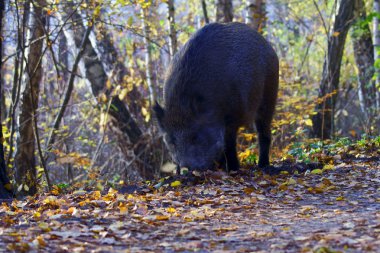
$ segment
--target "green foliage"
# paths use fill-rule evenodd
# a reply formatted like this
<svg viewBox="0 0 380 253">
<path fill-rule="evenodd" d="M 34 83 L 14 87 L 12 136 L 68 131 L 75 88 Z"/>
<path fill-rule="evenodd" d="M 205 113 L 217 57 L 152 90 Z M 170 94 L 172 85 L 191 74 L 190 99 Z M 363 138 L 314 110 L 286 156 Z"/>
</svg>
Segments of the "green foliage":
<svg viewBox="0 0 380 253">
<path fill-rule="evenodd" d="M 380 136 L 374 136 L 370 137 L 364 134 L 363 133 L 361 139 L 355 141 L 347 137 L 342 137 L 334 141 L 327 140 L 323 142 L 321 141 L 314 141 L 296 142 L 291 144 L 288 149 L 287 153 L 289 156 L 297 161 L 301 161 L 306 163 L 315 162 L 324 162 L 328 156 L 341 155 L 348 155 L 346 154 L 356 155 L 360 152 L 364 152 L 368 153 L 374 152 L 374 156 L 380 147 Z"/>
<path fill-rule="evenodd" d="M 317 142 L 306 143 L 296 142 L 292 144 L 291 145 L 288 154 L 298 161 L 301 161 L 306 163 L 315 162 L 317 161 L 317 159 L 314 155 L 319 153 L 321 152 L 323 147 L 323 143 L 320 141 L 315 141 Z"/>
</svg>

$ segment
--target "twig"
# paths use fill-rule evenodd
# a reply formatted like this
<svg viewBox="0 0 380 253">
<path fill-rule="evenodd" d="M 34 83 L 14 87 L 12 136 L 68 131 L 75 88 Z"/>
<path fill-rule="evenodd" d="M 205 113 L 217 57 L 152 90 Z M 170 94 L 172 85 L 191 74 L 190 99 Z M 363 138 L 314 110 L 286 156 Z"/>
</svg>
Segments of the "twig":
<svg viewBox="0 0 380 253">
<path fill-rule="evenodd" d="M 108 103 L 106 110 L 104 122 L 104 128 L 103 133 L 97 145 L 95 152 L 91 161 L 90 170 L 91 170 L 94 165 L 95 162 L 100 150 L 102 145 L 103 145 L 104 141 L 106 128 L 107 124 L 106 123 L 108 118 L 109 112 L 111 106 L 112 100 L 112 98 L 111 98 Z"/>
<path fill-rule="evenodd" d="M 318 6 L 318 5 L 315 0 L 313 0 L 313 2 L 317 10 L 323 24 L 323 25 L 326 35 L 327 38 L 328 40 L 329 30 L 326 25 L 325 21 L 321 12 Z"/>
<path fill-rule="evenodd" d="M 298 72 L 300 74 L 305 62 L 309 52 L 310 47 L 313 41 L 313 38 L 311 38 L 308 42 L 307 48 L 305 54 L 303 58 L 299 69 Z"/>
</svg>

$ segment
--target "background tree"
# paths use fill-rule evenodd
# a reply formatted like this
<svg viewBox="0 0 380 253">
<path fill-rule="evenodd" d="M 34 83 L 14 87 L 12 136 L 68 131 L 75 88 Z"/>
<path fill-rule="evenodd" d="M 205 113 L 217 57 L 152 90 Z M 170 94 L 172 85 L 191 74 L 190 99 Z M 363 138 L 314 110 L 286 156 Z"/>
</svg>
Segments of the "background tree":
<svg viewBox="0 0 380 253">
<path fill-rule="evenodd" d="M 341 62 L 347 34 L 354 18 L 355 0 L 343 0 L 339 2 L 338 12 L 335 18 L 333 29 L 329 36 L 327 54 L 325 60 L 321 82 L 318 95 L 319 101 L 316 107 L 316 114 L 313 118 L 314 135 L 320 138 L 325 139 L 333 137 L 334 129 L 334 117 L 336 100 L 339 92 L 339 85 Z"/>
<path fill-rule="evenodd" d="M 379 65 L 380 53 L 379 46 L 380 48 L 380 30 L 379 26 L 380 20 L 379 16 L 380 12 L 380 1 L 378 0 L 374 0 L 373 5 L 373 12 L 375 13 L 373 21 L 373 27 L 374 35 L 373 33 L 374 40 L 373 38 L 374 48 L 374 60 L 376 64 L 376 80 L 376 106 L 377 110 L 380 110 L 380 69 Z"/>
<path fill-rule="evenodd" d="M 169 28 L 170 46 L 170 53 L 171 57 L 176 53 L 178 45 L 177 38 L 176 26 L 175 21 L 175 13 L 174 0 L 168 0 L 168 14 Z"/>
<path fill-rule="evenodd" d="M 216 5 L 216 22 L 232 22 L 233 18 L 233 7 L 232 0 L 217 0 Z"/>
<path fill-rule="evenodd" d="M 19 129 L 18 133 L 17 146 L 15 157 L 15 165 L 16 171 L 15 175 L 16 183 L 22 188 L 22 194 L 35 194 L 37 191 L 37 179 L 35 150 L 36 139 L 37 113 L 40 87 L 40 83 L 42 79 L 42 61 L 44 37 L 44 29 L 46 18 L 43 8 L 47 4 L 42 0 L 33 2 L 30 14 L 30 36 L 29 40 L 30 47 L 25 69 L 24 86 L 22 93 L 20 104 Z"/>
<path fill-rule="evenodd" d="M 373 53 L 374 49 L 372 41 L 372 37 L 368 22 L 366 22 L 367 18 L 364 1 L 358 0 L 358 4 L 356 12 L 356 20 L 352 28 L 353 48 L 354 55 L 358 70 L 358 96 L 361 110 L 364 116 L 364 125 L 367 129 L 367 133 L 371 131 L 370 127 L 372 126 L 376 117 L 379 113 L 376 108 L 376 88 L 375 83 L 372 79 L 374 74 L 374 62 Z"/>
<path fill-rule="evenodd" d="M 0 135 L 0 199 L 4 199 L 11 198 L 12 194 L 11 193 L 11 186 L 10 182 L 6 168 L 4 152 L 4 147 L 3 142 L 4 140 L 3 135 L 3 131 L 1 130 Z M 2 65 L 3 56 L 3 40 L 0 40 L 0 94 L 1 103 L 2 105 L 4 101 L 3 90 L 3 88 Z M 3 37 L 2 29 L 3 27 L 3 21 L 5 9 L 5 1 L 1 1 L 0 4 L 0 37 Z M 1 129 L 3 125 L 2 121 L 3 107 L 1 107 L 0 110 L 0 125 Z"/>
</svg>

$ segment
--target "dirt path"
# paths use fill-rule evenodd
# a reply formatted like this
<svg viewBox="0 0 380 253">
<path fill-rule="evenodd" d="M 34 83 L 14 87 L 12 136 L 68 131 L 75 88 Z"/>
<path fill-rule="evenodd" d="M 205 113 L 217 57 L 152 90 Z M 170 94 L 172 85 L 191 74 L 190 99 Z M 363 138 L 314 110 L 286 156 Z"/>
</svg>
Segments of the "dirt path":
<svg viewBox="0 0 380 253">
<path fill-rule="evenodd" d="M 377 158 L 351 161 L 344 161 L 318 169 L 307 170 L 307 166 L 292 166 L 292 172 L 275 176 L 264 175 L 258 172 L 250 173 L 242 171 L 230 177 L 222 171 L 208 174 L 205 182 L 197 184 L 182 182 L 180 186 L 173 187 L 164 185 L 157 190 L 153 187 L 140 187 L 137 194 L 119 193 L 111 190 L 107 193 L 79 191 L 69 194 L 56 196 L 52 195 L 37 198 L 0 207 L 0 251 L 90 252 L 188 252 L 367 252 L 380 252 L 380 160 Z M 133 186 L 123 190 L 134 191 Z M 174 180 L 173 185 L 180 184 Z"/>
</svg>

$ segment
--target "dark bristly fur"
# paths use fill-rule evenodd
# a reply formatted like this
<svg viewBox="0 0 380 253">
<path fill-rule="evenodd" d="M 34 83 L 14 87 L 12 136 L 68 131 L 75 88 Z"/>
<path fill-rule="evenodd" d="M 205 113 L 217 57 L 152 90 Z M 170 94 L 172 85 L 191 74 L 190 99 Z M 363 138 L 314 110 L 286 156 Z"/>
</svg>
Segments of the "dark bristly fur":
<svg viewBox="0 0 380 253">
<path fill-rule="evenodd" d="M 226 162 L 228 170 L 237 170 L 239 166 L 236 150 L 236 136 L 238 128 L 255 122 L 259 137 L 259 146 L 260 150 L 259 167 L 269 166 L 269 152 L 271 140 L 270 126 L 274 112 L 276 102 L 278 86 L 278 58 L 270 44 L 258 33 L 247 25 L 239 23 L 219 24 L 214 22 L 197 31 L 175 56 L 169 67 L 164 88 L 164 108 L 157 103 L 154 108 L 159 125 L 165 134 L 164 139 L 174 159 L 180 166 L 199 169 L 212 167 L 215 162 Z"/>
</svg>

